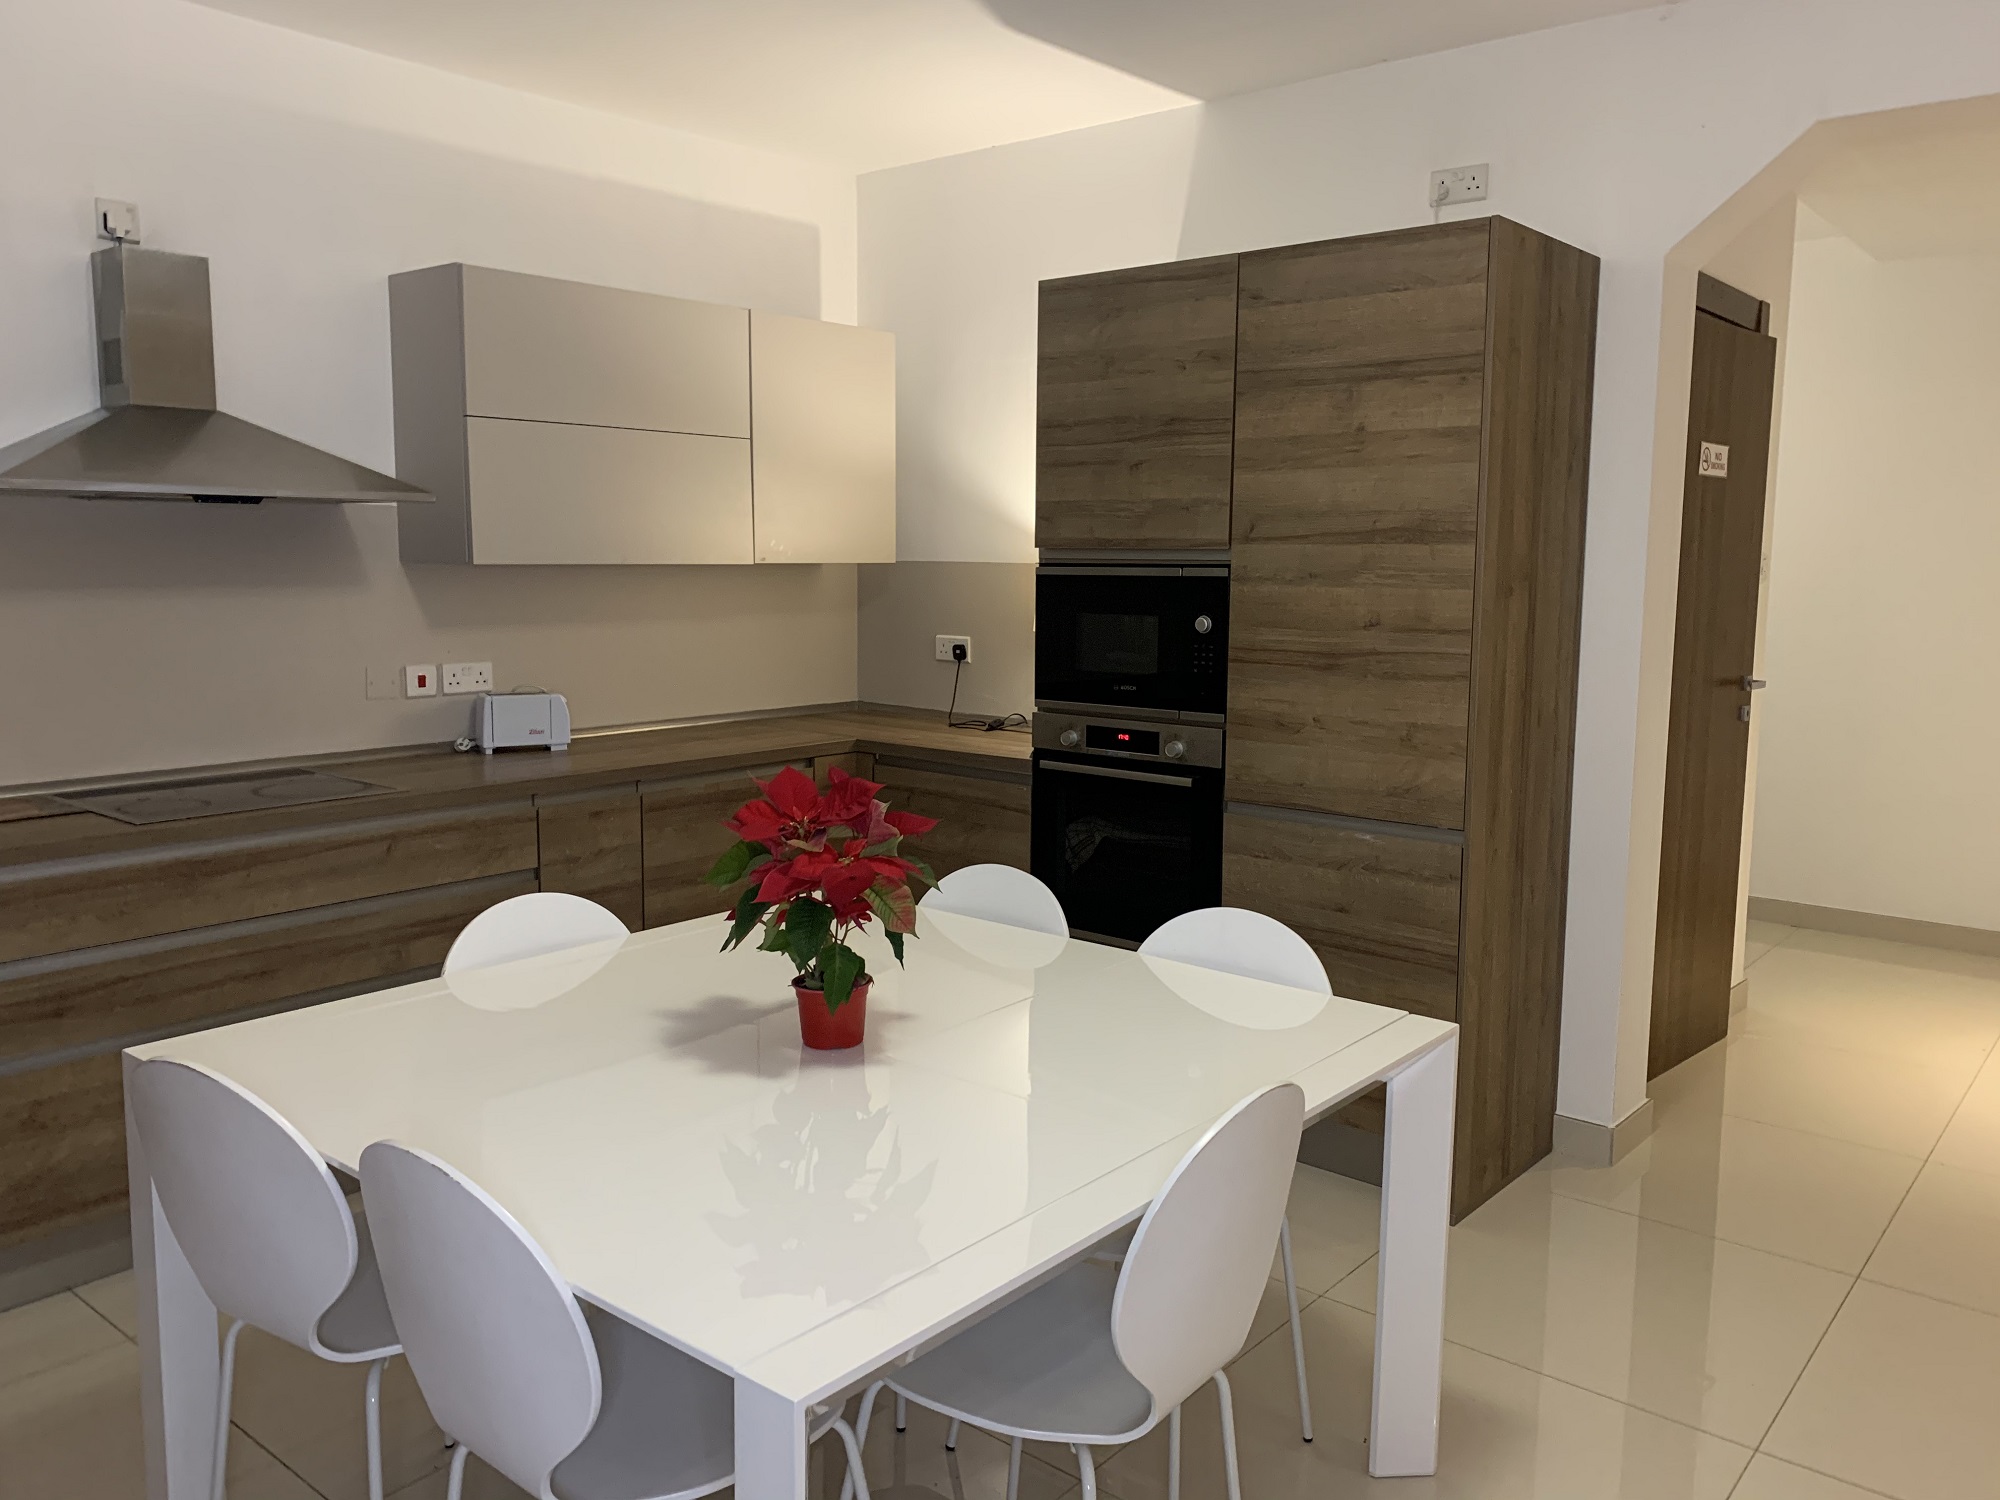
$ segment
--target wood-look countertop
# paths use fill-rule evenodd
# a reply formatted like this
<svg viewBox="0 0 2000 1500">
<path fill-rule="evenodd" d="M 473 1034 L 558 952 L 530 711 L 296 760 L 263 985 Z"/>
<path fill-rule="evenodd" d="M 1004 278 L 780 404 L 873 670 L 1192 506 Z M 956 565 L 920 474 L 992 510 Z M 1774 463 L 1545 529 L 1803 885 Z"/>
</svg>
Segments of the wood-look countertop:
<svg viewBox="0 0 2000 1500">
<path fill-rule="evenodd" d="M 455 752 L 448 747 L 391 751 L 360 751 L 311 765 L 386 787 L 384 792 L 337 801 L 136 826 L 83 811 L 45 813 L 46 798 L 27 808 L 0 792 L 0 813 L 15 801 L 18 811 L 39 814 L 0 821 L 0 869 L 318 827 L 360 819 L 556 794 L 862 751 L 937 761 L 958 768 L 1017 774 L 1025 772 L 1031 749 L 1026 733 L 947 728 L 936 714 L 866 707 L 848 710 L 808 712 L 578 737 L 567 751 L 517 750 L 491 755 Z M 160 774 L 160 778 L 229 773 L 229 767 Z"/>
</svg>

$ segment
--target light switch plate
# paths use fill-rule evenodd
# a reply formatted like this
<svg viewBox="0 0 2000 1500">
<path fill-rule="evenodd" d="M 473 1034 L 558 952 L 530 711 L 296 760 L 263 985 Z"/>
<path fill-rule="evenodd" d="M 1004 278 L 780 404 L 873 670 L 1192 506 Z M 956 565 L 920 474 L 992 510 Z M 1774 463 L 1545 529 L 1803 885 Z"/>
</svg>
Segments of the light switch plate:
<svg viewBox="0 0 2000 1500">
<path fill-rule="evenodd" d="M 368 665 L 365 671 L 365 697 L 369 700 L 396 700 L 404 696 L 404 687 L 399 668 L 394 665 Z"/>
<path fill-rule="evenodd" d="M 436 665 L 405 665 L 404 670 L 404 697 L 409 698 L 436 696 L 438 691 Z"/>
<path fill-rule="evenodd" d="M 469 663 L 444 663 L 441 669 L 442 691 L 448 696 L 492 691 L 493 682 L 491 662 L 473 662 Z"/>
<path fill-rule="evenodd" d="M 939 634 L 935 638 L 935 652 L 936 660 L 944 662 L 953 662 L 954 658 L 952 649 L 955 644 L 965 647 L 965 659 L 969 662 L 971 658 L 971 640 L 970 636 L 946 635 Z"/>
</svg>

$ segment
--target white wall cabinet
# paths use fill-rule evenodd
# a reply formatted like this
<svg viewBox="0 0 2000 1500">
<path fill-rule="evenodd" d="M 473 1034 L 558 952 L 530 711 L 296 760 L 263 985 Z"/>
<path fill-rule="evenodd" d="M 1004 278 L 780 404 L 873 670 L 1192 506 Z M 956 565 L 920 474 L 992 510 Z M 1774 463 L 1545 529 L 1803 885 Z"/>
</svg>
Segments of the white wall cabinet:
<svg viewBox="0 0 2000 1500">
<path fill-rule="evenodd" d="M 889 561 L 895 556 L 893 337 L 882 332 L 452 263 L 390 277 L 398 473 L 436 495 L 436 504 L 399 508 L 404 561 L 491 564 L 721 564 Z"/>
<path fill-rule="evenodd" d="M 750 313 L 756 561 L 882 562 L 895 560 L 895 371 L 893 334 L 764 312 Z"/>
</svg>

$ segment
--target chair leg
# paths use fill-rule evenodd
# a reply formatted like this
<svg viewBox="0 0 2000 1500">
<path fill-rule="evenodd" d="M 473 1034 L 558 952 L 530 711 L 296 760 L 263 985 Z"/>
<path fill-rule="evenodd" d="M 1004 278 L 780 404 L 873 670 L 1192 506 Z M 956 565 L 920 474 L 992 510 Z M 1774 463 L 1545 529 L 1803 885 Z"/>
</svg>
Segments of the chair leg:
<svg viewBox="0 0 2000 1500">
<path fill-rule="evenodd" d="M 1023 1449 L 1023 1438 L 1016 1436 L 1011 1439 L 1010 1446 L 1006 1500 L 1019 1500 L 1019 1487 Z"/>
<path fill-rule="evenodd" d="M 944 1447 L 949 1451 L 955 1451 L 957 1447 L 961 1424 L 959 1419 L 954 1418 L 949 1425 Z"/>
<path fill-rule="evenodd" d="M 908 1423 L 907 1398 L 899 1393 L 896 1398 L 895 1431 L 900 1432 L 906 1432 Z"/>
<path fill-rule="evenodd" d="M 1097 1486 L 1094 1459 L 1091 1448 L 1088 1444 L 1076 1444 L 1074 1449 L 1079 1461 L 1081 1484 L 1081 1500 L 1097 1500 Z"/>
<path fill-rule="evenodd" d="M 212 1463 L 212 1500 L 224 1500 L 226 1484 L 226 1469 L 233 1389 L 233 1376 L 237 1341 L 245 1324 L 240 1320 L 232 1320 L 224 1338 L 219 1376 L 217 1420 Z"/>
<path fill-rule="evenodd" d="M 1182 1441 L 1182 1408 L 1177 1405 L 1169 1416 L 1169 1445 L 1167 1491 L 1167 1500 L 1180 1500 Z"/>
<path fill-rule="evenodd" d="M 856 1500 L 870 1500 L 860 1442 L 855 1430 L 844 1419 L 837 1417 L 828 1425 L 828 1429 L 840 1435 L 847 1456 L 848 1472 L 843 1484 L 842 1495 L 846 1498 L 851 1485 Z"/>
<path fill-rule="evenodd" d="M 1241 1500 L 1240 1480 L 1231 1388 L 1225 1372 L 1218 1370 L 1214 1377 L 1219 1394 L 1222 1436 L 1225 1462 L 1228 1500 Z"/>
<path fill-rule="evenodd" d="M 1281 1221 L 1280 1242 L 1282 1265 L 1288 1304 L 1290 1328 L 1294 1357 L 1302 1438 L 1307 1443 L 1313 1442 L 1313 1436 L 1302 1329 L 1294 1270 L 1289 1221 L 1287 1217 Z"/>
<path fill-rule="evenodd" d="M 452 1451 L 452 1460 L 449 1472 L 447 1491 L 447 1500 L 461 1500 L 465 1465 L 470 1451 L 463 1443 L 457 1443 Z"/>
<path fill-rule="evenodd" d="M 364 1397 L 369 1500 L 383 1500 L 384 1489 L 380 1401 L 381 1381 L 387 1360 L 372 1361 L 369 1366 Z"/>
<path fill-rule="evenodd" d="M 857 1447 L 864 1449 L 876 1399 L 885 1386 L 885 1382 L 878 1380 L 867 1387 L 861 1398 L 855 1425 Z M 843 1481 L 840 1500 L 855 1500 L 855 1475 L 862 1472 L 858 1464 Z M 861 1500 L 865 1500 L 866 1493 L 864 1488 Z"/>
</svg>

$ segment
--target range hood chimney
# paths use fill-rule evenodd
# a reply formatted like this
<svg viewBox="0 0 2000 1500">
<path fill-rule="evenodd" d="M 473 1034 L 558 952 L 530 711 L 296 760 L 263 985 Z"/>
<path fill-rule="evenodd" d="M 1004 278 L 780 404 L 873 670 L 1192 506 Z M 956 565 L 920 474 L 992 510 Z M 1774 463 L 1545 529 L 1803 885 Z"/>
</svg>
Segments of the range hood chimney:
<svg viewBox="0 0 2000 1500">
<path fill-rule="evenodd" d="M 416 487 L 216 410 L 208 260 L 116 243 L 91 256 L 101 408 L 0 450 L 0 492 L 115 499 L 168 499 L 247 503 L 269 500 L 342 503 L 431 500 Z"/>
</svg>

